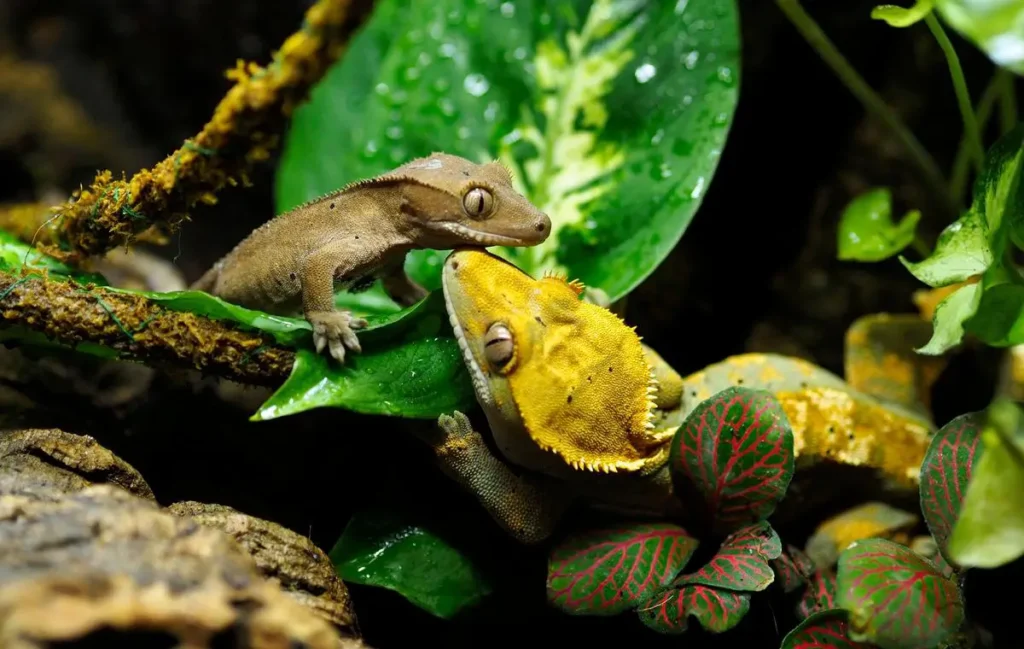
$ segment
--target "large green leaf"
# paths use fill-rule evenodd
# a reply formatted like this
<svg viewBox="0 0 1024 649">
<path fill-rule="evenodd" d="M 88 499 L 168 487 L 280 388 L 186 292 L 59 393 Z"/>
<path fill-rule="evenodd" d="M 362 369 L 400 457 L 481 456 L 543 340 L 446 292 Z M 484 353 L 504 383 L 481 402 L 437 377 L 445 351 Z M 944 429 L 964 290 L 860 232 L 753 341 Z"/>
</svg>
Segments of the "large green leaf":
<svg viewBox="0 0 1024 649">
<path fill-rule="evenodd" d="M 382 587 L 395 591 L 416 605 L 439 617 L 449 618 L 478 601 L 491 592 L 491 585 L 483 574 L 465 554 L 429 529 L 409 522 L 404 516 L 382 509 L 356 513 L 329 555 L 339 575 L 346 582 Z"/>
<path fill-rule="evenodd" d="M 1024 74 L 1024 48 L 1020 47 L 1024 39 L 1024 3 L 1020 0 L 934 0 L 936 8 L 942 18 L 965 37 L 985 52 L 994 63 L 1020 74 Z"/>
<path fill-rule="evenodd" d="M 520 2 L 453 0 L 409 3 L 398 0 L 380 0 L 369 23 L 350 45 L 349 54 L 325 77 L 293 118 L 277 180 L 277 207 L 280 212 L 358 179 L 379 174 L 415 157 L 441 150 L 480 162 L 500 157 L 514 172 L 519 190 L 553 218 L 550 240 L 536 248 L 500 250 L 530 274 L 559 268 L 618 299 L 644 279 L 678 242 L 706 193 L 724 146 L 738 98 L 739 38 L 735 1 L 667 2 L 656 0 L 524 0 Z M 406 264 L 411 276 L 430 290 L 439 286 L 441 252 L 416 251 Z M 381 295 L 379 285 L 362 300 Z"/>
<path fill-rule="evenodd" d="M 1015 560 L 1024 555 L 1024 437 L 1021 433 L 1018 407 L 1013 403 L 999 400 L 989 410 L 989 421 L 981 434 L 981 443 L 984 450 L 973 466 L 957 519 L 948 540 L 946 555 L 950 560 L 963 567 L 995 568 Z"/>
<path fill-rule="evenodd" d="M 682 528 L 668 523 L 638 523 L 615 528 L 598 530 L 570 537 L 553 549 L 549 559 L 547 585 L 548 600 L 556 607 L 570 614 L 614 615 L 636 607 L 651 598 L 659 588 L 670 582 L 691 558 L 699 543 Z"/>
<path fill-rule="evenodd" d="M 348 355 L 344 367 L 313 351 L 311 328 L 306 319 L 277 316 L 241 307 L 199 291 L 154 292 L 104 287 L 105 291 L 142 296 L 172 311 L 184 311 L 267 333 L 278 343 L 298 349 L 297 358 L 289 378 L 252 418 L 260 421 L 319 407 L 339 407 L 369 414 L 396 415 L 417 418 L 434 418 L 457 409 L 469 409 L 475 404 L 471 383 L 448 321 L 440 291 L 406 310 L 369 317 L 369 326 L 359 332 L 363 352 Z M 107 284 L 101 276 L 77 272 L 58 261 L 40 253 L 6 233 L 0 232 L 0 272 L 20 272 L 23 267 L 31 270 L 36 278 L 45 270 L 54 278 L 70 277 L 81 283 Z M 65 347 L 34 331 L 20 327 L 0 327 L 0 340 L 45 347 Z M 75 346 L 77 351 L 106 358 L 118 358 L 118 351 L 88 343 Z"/>
<path fill-rule="evenodd" d="M 856 641 L 874 643 L 885 649 L 917 649 L 935 647 L 958 631 L 965 615 L 958 585 L 940 574 L 934 565 L 904 546 L 885 539 L 873 538 L 856 542 L 844 551 L 838 561 L 836 587 L 838 605 L 849 612 L 850 625 L 849 636 Z"/>
<path fill-rule="evenodd" d="M 339 407 L 362 413 L 432 419 L 455 410 L 470 410 L 476 403 L 469 376 L 447 318 L 442 292 L 436 291 L 425 300 L 398 314 L 370 318 L 371 326 L 359 332 L 363 352 L 347 355 L 343 366 L 323 354 L 318 354 L 307 347 L 300 350 L 291 374 L 284 384 L 264 403 L 252 420 L 267 420 L 318 407 Z"/>
</svg>

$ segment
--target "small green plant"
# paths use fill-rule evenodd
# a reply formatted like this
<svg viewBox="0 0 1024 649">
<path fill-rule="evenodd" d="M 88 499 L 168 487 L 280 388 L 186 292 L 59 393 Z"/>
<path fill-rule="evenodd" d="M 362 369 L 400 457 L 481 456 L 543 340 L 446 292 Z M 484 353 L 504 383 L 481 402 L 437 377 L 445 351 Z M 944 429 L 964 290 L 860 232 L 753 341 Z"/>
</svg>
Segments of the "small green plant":
<svg viewBox="0 0 1024 649">
<path fill-rule="evenodd" d="M 635 610 L 644 625 L 664 634 L 685 633 L 691 616 L 710 632 L 720 633 L 736 627 L 750 609 L 752 595 L 775 584 L 787 592 L 813 578 L 809 560 L 793 547 L 784 552 L 781 540 L 768 520 L 785 494 L 794 473 L 793 435 L 787 418 L 776 398 L 766 391 L 734 386 L 718 393 L 698 405 L 678 429 L 672 441 L 669 464 L 675 490 L 689 516 L 686 522 L 696 534 L 672 522 L 633 522 L 572 535 L 554 547 L 550 554 L 547 584 L 548 599 L 555 607 L 574 615 L 613 615 Z M 683 572 L 701 543 L 717 543 L 716 553 L 695 571 Z"/>
<path fill-rule="evenodd" d="M 935 558 L 929 559 L 894 541 L 876 538 L 857 541 L 840 554 L 831 596 L 821 598 L 816 609 L 788 634 L 783 643 L 783 649 L 811 646 L 843 648 L 852 647 L 876 647 L 880 649 L 927 649 L 952 645 L 970 634 L 971 626 L 966 618 L 960 578 L 966 568 L 956 562 L 951 536 L 960 517 L 973 470 L 989 452 L 982 454 L 981 433 L 986 413 L 968 413 L 950 421 L 934 435 L 922 463 L 919 493 L 921 510 L 938 550 Z"/>
</svg>

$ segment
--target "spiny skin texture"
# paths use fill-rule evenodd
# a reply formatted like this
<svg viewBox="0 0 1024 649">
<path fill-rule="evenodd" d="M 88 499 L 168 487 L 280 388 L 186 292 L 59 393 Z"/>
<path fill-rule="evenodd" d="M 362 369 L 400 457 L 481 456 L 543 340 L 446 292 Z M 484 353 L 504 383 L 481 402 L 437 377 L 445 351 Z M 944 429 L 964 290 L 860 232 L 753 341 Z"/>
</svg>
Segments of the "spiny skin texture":
<svg viewBox="0 0 1024 649">
<path fill-rule="evenodd" d="M 239 305 L 281 315 L 290 315 L 300 310 L 312 326 L 316 349 L 322 352 L 326 346 L 336 360 L 343 363 L 346 349 L 361 350 L 355 330 L 366 326 L 366 321 L 334 308 L 335 285 L 351 291 L 367 290 L 378 277 L 391 298 L 406 307 L 426 297 L 426 291 L 407 276 L 404 267 L 405 254 L 414 249 L 449 249 L 462 245 L 532 246 L 544 241 L 552 230 L 549 218 L 513 189 L 510 173 L 498 162 L 479 165 L 457 156 L 437 152 L 425 158 L 417 159 L 380 176 L 355 183 L 300 206 L 265 223 L 210 269 L 193 287 Z"/>
<path fill-rule="evenodd" d="M 657 472 L 666 462 L 673 429 L 655 430 L 652 421 L 656 402 L 674 406 L 660 394 L 653 374 L 662 375 L 678 396 L 679 375 L 652 352 L 644 348 L 633 330 L 606 309 L 579 300 L 581 286 L 556 277 L 533 278 L 502 259 L 481 250 L 465 249 L 454 252 L 446 261 L 443 277 L 449 314 L 500 454 L 524 471 L 518 476 L 508 464 L 494 456 L 463 413 L 438 420 L 444 438 L 434 444 L 444 470 L 476 495 L 495 520 L 523 543 L 542 542 L 575 496 L 584 494 L 603 504 L 661 513 L 674 506 L 668 474 Z"/>
<path fill-rule="evenodd" d="M 798 469 L 825 459 L 842 464 L 875 467 L 885 477 L 914 485 L 932 428 L 929 422 L 898 406 L 887 404 L 854 390 L 841 379 L 806 361 L 776 355 L 748 354 L 729 358 L 683 379 L 610 312 L 579 300 L 580 285 L 555 278 L 534 279 L 506 261 L 481 250 L 457 250 L 446 260 L 443 278 L 448 312 L 501 460 L 461 412 L 439 418 L 440 439 L 430 440 L 445 472 L 473 493 L 498 524 L 523 543 L 544 541 L 573 499 L 583 497 L 590 505 L 641 515 L 665 516 L 680 512 L 667 463 L 669 442 L 681 423 L 701 402 L 731 386 L 757 387 L 775 394 L 792 427 Z"/>
</svg>

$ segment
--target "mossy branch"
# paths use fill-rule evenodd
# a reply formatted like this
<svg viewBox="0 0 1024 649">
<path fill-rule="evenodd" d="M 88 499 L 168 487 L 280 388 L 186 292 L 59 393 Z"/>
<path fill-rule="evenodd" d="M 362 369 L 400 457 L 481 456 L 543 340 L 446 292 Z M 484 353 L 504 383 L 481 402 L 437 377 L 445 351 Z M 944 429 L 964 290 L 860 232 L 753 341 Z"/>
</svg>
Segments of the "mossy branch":
<svg viewBox="0 0 1024 649">
<path fill-rule="evenodd" d="M 217 193 L 229 185 L 248 184 L 248 173 L 256 164 L 266 161 L 277 144 L 294 109 L 307 98 L 310 89 L 340 56 L 344 46 L 369 15 L 373 0 L 320 0 L 307 11 L 302 29 L 288 38 L 267 67 L 240 61 L 227 75 L 236 82 L 216 108 L 211 119 L 198 134 L 150 170 L 144 169 L 128 180 L 116 179 L 110 171 L 99 172 L 90 186 L 76 193 L 69 201 L 53 208 L 52 225 L 38 231 L 35 242 L 42 250 L 66 262 L 75 263 L 140 238 L 162 242 L 182 224 L 197 203 L 215 204 Z M 8 229 L 8 224 L 0 221 L 0 228 Z"/>
<path fill-rule="evenodd" d="M 187 312 L 170 310 L 141 296 L 72 281 L 52 280 L 30 271 L 20 277 L 0 272 L 0 333 L 9 333 L 12 327 L 35 332 L 58 344 L 75 347 L 87 344 L 110 350 L 119 358 L 164 366 L 195 369 L 248 384 L 278 386 L 289 374 L 294 361 L 294 353 L 291 349 L 278 345 L 271 336 L 243 329 L 230 322 L 213 320 Z"/>
</svg>

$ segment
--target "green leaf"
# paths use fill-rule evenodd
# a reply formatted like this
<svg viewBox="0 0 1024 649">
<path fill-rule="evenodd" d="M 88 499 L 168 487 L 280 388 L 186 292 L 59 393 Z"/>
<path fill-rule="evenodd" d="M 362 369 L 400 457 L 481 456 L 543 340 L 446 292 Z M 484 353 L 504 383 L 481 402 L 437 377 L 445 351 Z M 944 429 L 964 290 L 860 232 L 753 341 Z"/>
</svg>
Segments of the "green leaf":
<svg viewBox="0 0 1024 649">
<path fill-rule="evenodd" d="M 735 627 L 750 610 L 750 594 L 719 589 L 699 584 L 691 584 L 683 586 L 667 588 L 656 594 L 652 600 L 638 609 L 638 614 L 643 624 L 649 628 L 664 634 L 682 634 L 688 629 L 688 617 L 695 617 L 703 628 L 713 633 L 722 633 Z"/>
<path fill-rule="evenodd" d="M 1005 245 L 1007 229 L 1015 229 L 1014 224 L 1024 224 L 1024 195 L 1021 183 L 1021 149 L 1024 142 L 1024 123 L 1002 136 L 990 147 L 982 170 L 975 182 L 971 206 L 962 217 L 944 229 L 931 256 L 914 264 L 901 257 L 901 261 L 915 277 L 932 287 L 939 287 L 965 281 L 987 271 L 994 261 L 1001 258 Z"/>
<path fill-rule="evenodd" d="M 102 286 L 108 285 L 106 279 L 100 274 L 83 272 L 73 268 L 25 243 L 9 232 L 0 230 L 0 271 L 19 275 L 23 271 L 34 271 L 41 274 L 45 271 L 55 278 L 70 277 L 83 284 L 92 283 Z"/>
<path fill-rule="evenodd" d="M 1024 74 L 1024 52 L 1019 45 L 1024 37 L 1024 3 L 1019 0 L 935 0 L 936 9 L 944 20 L 964 37 L 985 52 L 994 63 L 1018 74 Z"/>
<path fill-rule="evenodd" d="M 671 581 L 685 566 L 698 546 L 698 541 L 689 536 L 683 528 L 667 523 L 638 523 L 619 528 L 599 530 L 571 537 L 552 550 L 548 565 L 547 590 L 548 600 L 557 608 L 571 614 L 596 615 L 614 615 L 637 607 L 652 597 L 658 589 Z"/>
<path fill-rule="evenodd" d="M 807 618 L 785 636 L 781 645 L 781 649 L 870 649 L 872 645 L 852 640 L 848 633 L 849 628 L 848 613 L 841 609 L 823 610 Z"/>
<path fill-rule="evenodd" d="M 924 346 L 915 351 L 927 355 L 940 355 L 959 344 L 962 340 L 965 332 L 965 322 L 971 318 L 978 310 L 982 294 L 982 287 L 980 283 L 974 282 L 960 287 L 941 301 L 936 308 L 932 319 L 933 331 L 931 338 Z"/>
<path fill-rule="evenodd" d="M 451 618 L 462 610 L 473 605 L 491 592 L 491 585 L 469 558 L 443 539 L 422 526 L 412 525 L 393 512 L 382 509 L 355 514 L 329 555 L 340 577 L 346 582 L 386 588 L 396 592 L 417 606 L 438 617 Z"/>
<path fill-rule="evenodd" d="M 946 555 L 950 561 L 963 567 L 994 568 L 1010 562 L 1024 555 L 1024 456 L 1019 429 L 1015 426 L 1001 433 L 993 426 L 987 426 L 980 435 L 984 451 L 974 464 L 957 520 L 948 539 Z M 999 401 L 989 411 L 1001 404 L 1016 410 L 1016 405 Z"/>
<path fill-rule="evenodd" d="M 980 455 L 980 431 L 985 423 L 985 412 L 973 412 L 956 417 L 936 432 L 929 445 L 922 463 L 919 492 L 921 508 L 927 525 L 943 557 L 949 560 L 946 547 L 954 525 L 958 518 L 964 495 L 971 477 L 973 464 Z"/>
<path fill-rule="evenodd" d="M 720 531 L 730 531 L 770 516 L 788 488 L 794 469 L 793 435 L 786 415 L 776 398 L 769 391 L 733 386 L 719 392 L 701 403 L 690 413 L 673 438 L 670 454 L 670 467 L 681 498 L 690 501 L 694 511 L 703 510 L 708 522 Z"/>
<path fill-rule="evenodd" d="M 681 576 L 675 580 L 674 585 L 699 584 L 735 591 L 754 592 L 763 590 L 773 583 L 775 576 L 769 562 L 780 557 L 782 551 L 780 539 L 772 527 L 765 521 L 736 531 L 725 539 L 714 557 L 697 572 Z"/>
<path fill-rule="evenodd" d="M 842 553 L 838 562 L 836 592 L 839 606 L 849 612 L 851 638 L 857 641 L 874 643 L 885 649 L 920 649 L 924 647 L 934 647 L 957 632 L 965 614 L 957 584 L 938 573 L 935 566 L 904 546 L 884 539 L 867 539 L 856 543 Z"/>
<path fill-rule="evenodd" d="M 814 575 L 815 570 L 813 562 L 799 549 L 791 545 L 787 545 L 784 552 L 777 558 L 770 562 L 773 572 L 784 593 L 789 593 L 801 587 L 809 584 Z"/>
<path fill-rule="evenodd" d="M 1003 263 L 996 263 L 981 278 L 981 297 L 975 313 L 964 325 L 965 330 L 989 346 L 1004 347 L 1015 345 L 1024 342 L 1024 283 L 1018 270 Z"/>
<path fill-rule="evenodd" d="M 416 3 L 382 0 L 339 64 L 333 67 L 294 116 L 277 177 L 277 209 L 281 212 L 352 181 L 382 173 L 414 157 L 441 150 L 479 162 L 499 158 L 512 169 L 519 190 L 552 218 L 553 230 L 547 242 L 535 248 L 498 250 L 531 275 L 560 269 L 618 300 L 649 275 L 676 245 L 704 198 L 726 141 L 737 102 L 740 57 L 737 9 L 733 0 L 674 3 L 644 0 L 482 2 L 461 0 Z M 441 251 L 414 251 L 406 264 L 410 275 L 431 291 L 439 287 Z"/>
<path fill-rule="evenodd" d="M 878 188 L 864 193 L 852 200 L 842 214 L 838 230 L 838 259 L 872 262 L 886 259 L 898 253 L 914 241 L 916 226 L 922 216 L 918 210 L 909 211 L 898 224 L 892 221 L 892 201 L 890 191 L 886 188 Z"/>
<path fill-rule="evenodd" d="M 990 232 L 984 220 L 984 216 L 972 208 L 956 221 L 945 228 L 940 234 L 934 251 L 930 256 L 919 262 L 911 262 L 901 256 L 900 261 L 917 279 L 934 288 L 965 281 L 984 272 L 992 264 L 995 257 L 989 243 Z"/>
<path fill-rule="evenodd" d="M 300 350 L 289 378 L 261 407 L 251 420 L 267 420 L 318 407 L 338 407 L 366 414 L 388 415 L 432 419 L 455 410 L 468 410 L 476 405 L 471 381 L 447 318 L 442 292 L 436 290 L 427 299 L 398 314 L 371 319 L 370 327 L 360 331 L 361 353 L 348 355 L 344 366 L 308 348 Z"/>
<path fill-rule="evenodd" d="M 835 608 L 836 604 L 836 575 L 830 569 L 819 569 L 813 575 L 807 588 L 802 594 L 795 608 L 795 612 L 798 618 L 804 619 L 816 613 Z"/>
</svg>

